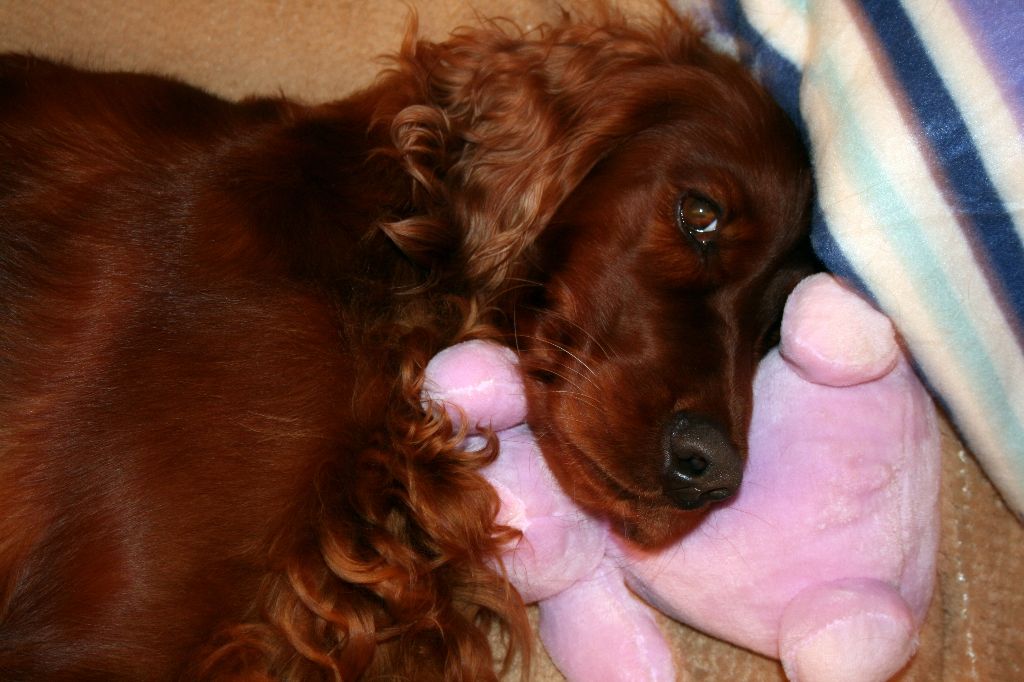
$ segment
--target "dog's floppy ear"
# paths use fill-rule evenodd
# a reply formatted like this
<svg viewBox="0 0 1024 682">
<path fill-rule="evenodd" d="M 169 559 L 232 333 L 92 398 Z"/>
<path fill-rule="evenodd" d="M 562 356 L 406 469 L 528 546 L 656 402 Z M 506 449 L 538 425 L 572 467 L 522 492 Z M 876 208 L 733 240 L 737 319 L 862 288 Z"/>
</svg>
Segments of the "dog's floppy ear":
<svg viewBox="0 0 1024 682">
<path fill-rule="evenodd" d="M 612 143 L 635 126 L 636 107 L 622 101 L 609 84 L 621 73 L 634 73 L 638 64 L 664 64 L 675 59 L 666 53 L 667 37 L 612 24 L 597 28 L 577 25 L 540 29 L 528 37 L 510 26 L 492 24 L 484 28 L 459 32 L 442 45 L 420 42 L 408 37 L 392 76 L 415 90 L 410 102 L 388 118 L 392 145 L 414 184 L 415 215 L 383 226 L 391 238 L 410 257 L 428 267 L 450 262 L 479 291 L 496 291 L 516 274 L 523 252 L 533 243 L 563 201 Z M 676 46 L 690 41 L 688 28 L 675 26 Z"/>
</svg>

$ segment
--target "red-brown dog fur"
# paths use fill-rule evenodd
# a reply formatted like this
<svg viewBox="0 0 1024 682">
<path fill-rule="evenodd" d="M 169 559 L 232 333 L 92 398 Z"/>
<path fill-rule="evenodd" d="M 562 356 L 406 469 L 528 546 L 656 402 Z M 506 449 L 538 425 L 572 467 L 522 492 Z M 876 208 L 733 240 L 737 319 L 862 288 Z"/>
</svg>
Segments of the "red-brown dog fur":
<svg viewBox="0 0 1024 682">
<path fill-rule="evenodd" d="M 794 247 L 805 226 L 809 175 L 797 137 L 780 112 L 736 64 L 709 51 L 686 25 L 631 28 L 612 18 L 604 27 L 571 22 L 527 35 L 497 24 L 459 33 L 443 44 L 408 42 L 380 83 L 343 101 L 313 107 L 276 99 L 231 103 L 151 75 L 91 74 L 17 55 L 0 59 L 0 673 L 4 680 L 334 679 L 479 680 L 497 676 L 487 634 L 498 624 L 516 652 L 529 634 L 521 605 L 494 560 L 512 533 L 494 525 L 498 498 L 477 471 L 495 452 L 463 452 L 447 419 L 419 402 L 423 368 L 433 352 L 473 335 L 501 339 L 522 353 L 532 424 L 556 473 L 578 501 L 638 541 L 657 545 L 683 531 L 695 516 L 664 501 L 658 481 L 660 425 L 673 410 L 696 410 L 717 420 L 737 448 L 744 448 L 753 370 L 801 262 Z M 723 208 L 723 226 L 713 248 L 698 249 L 676 224 L 676 201 L 684 190 L 711 197 Z"/>
</svg>

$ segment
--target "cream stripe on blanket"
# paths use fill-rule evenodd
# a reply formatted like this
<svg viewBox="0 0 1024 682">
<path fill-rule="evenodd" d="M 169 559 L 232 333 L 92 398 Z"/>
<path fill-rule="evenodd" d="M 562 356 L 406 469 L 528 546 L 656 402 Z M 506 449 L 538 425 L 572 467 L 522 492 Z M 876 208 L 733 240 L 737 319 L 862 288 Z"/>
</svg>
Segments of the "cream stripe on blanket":
<svg viewBox="0 0 1024 682">
<path fill-rule="evenodd" d="M 765 83 L 801 125 L 811 148 L 818 188 L 813 242 L 826 267 L 860 285 L 897 324 L 920 370 L 1011 507 L 1024 519 L 1024 1 L 1010 0 L 721 0 L 718 18 Z"/>
</svg>

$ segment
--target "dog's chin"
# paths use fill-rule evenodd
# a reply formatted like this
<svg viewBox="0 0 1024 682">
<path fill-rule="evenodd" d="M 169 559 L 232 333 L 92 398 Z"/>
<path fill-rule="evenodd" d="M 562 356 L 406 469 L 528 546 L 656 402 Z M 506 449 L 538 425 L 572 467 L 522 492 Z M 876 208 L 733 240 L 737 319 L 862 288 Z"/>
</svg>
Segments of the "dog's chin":
<svg viewBox="0 0 1024 682">
<path fill-rule="evenodd" d="M 656 550 L 672 544 L 690 532 L 701 523 L 707 513 L 707 509 L 693 510 L 682 510 L 670 505 L 655 508 L 645 507 L 641 513 L 624 517 L 611 524 L 610 528 L 625 542 L 652 550 Z"/>
<path fill-rule="evenodd" d="M 609 529 L 624 541 L 649 549 L 655 549 L 671 544 L 689 532 L 701 522 L 708 512 L 707 508 L 684 510 L 673 504 L 661 490 L 646 490 L 644 485 L 618 481 L 609 475 L 577 447 L 567 441 L 562 441 L 553 449 L 560 454 L 558 458 L 547 457 L 549 464 L 563 488 L 576 504 L 593 516 L 607 521 Z M 541 450 L 547 451 L 546 443 L 541 438 Z M 567 466 L 567 460 L 572 462 L 571 467 Z"/>
</svg>

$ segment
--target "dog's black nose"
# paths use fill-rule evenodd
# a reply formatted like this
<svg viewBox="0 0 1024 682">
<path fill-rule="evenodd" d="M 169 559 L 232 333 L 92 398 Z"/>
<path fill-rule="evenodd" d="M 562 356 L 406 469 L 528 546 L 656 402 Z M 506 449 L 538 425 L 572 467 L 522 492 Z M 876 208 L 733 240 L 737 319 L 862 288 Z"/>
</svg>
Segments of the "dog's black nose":
<svg viewBox="0 0 1024 682">
<path fill-rule="evenodd" d="M 689 510 L 698 508 L 706 504 L 730 498 L 737 490 L 742 478 L 743 463 L 739 454 L 722 431 L 707 419 L 687 412 L 680 412 L 673 415 L 665 427 L 664 449 L 665 457 L 662 481 L 665 495 L 678 507 Z"/>
</svg>

